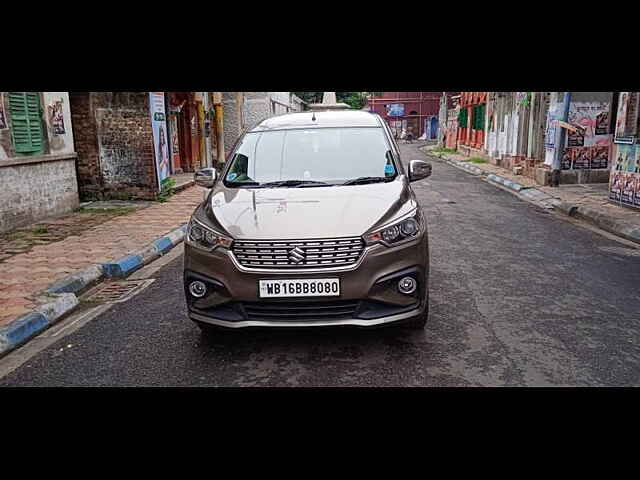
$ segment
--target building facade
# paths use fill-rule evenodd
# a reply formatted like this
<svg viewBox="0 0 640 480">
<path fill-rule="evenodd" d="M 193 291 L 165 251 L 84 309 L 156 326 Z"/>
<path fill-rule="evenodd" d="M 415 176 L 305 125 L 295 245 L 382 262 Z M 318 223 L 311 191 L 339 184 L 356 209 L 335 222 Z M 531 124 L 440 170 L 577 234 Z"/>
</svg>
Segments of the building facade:
<svg viewBox="0 0 640 480">
<path fill-rule="evenodd" d="M 438 121 L 441 92 L 383 92 L 382 96 L 371 96 L 367 99 L 369 111 L 378 114 L 387 121 L 392 131 L 397 138 L 402 138 L 407 133 L 411 132 L 414 138 L 423 137 L 430 139 L 438 139 Z"/>
<path fill-rule="evenodd" d="M 254 126 L 264 119 L 277 115 L 293 112 L 300 111 L 305 107 L 305 103 L 290 92 L 223 92 L 224 128 L 224 143 L 225 155 L 229 154 L 243 130 Z"/>
<path fill-rule="evenodd" d="M 48 217 L 67 213 L 78 207 L 79 201 L 75 162 L 76 156 L 68 92 L 0 92 L 0 232 L 10 231 Z"/>
</svg>

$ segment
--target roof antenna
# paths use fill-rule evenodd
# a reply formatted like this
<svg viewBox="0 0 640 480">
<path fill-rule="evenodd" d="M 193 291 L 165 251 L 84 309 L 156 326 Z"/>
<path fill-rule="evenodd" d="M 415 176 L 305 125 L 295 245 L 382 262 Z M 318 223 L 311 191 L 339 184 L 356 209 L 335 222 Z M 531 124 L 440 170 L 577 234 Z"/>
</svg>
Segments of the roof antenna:
<svg viewBox="0 0 640 480">
<path fill-rule="evenodd" d="M 316 111 L 313 111 L 312 116 L 312 121 L 316 121 L 315 112 Z"/>
</svg>

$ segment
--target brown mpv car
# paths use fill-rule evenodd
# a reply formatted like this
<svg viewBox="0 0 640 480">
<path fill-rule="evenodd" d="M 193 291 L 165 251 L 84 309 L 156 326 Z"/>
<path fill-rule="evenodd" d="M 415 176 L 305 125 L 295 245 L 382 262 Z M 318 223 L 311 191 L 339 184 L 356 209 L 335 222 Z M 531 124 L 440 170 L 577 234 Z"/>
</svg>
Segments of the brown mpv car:
<svg viewBox="0 0 640 480">
<path fill-rule="evenodd" d="M 399 150 L 386 123 L 377 115 L 362 111 L 346 110 L 287 114 L 267 119 L 241 136 L 219 177 L 213 168 L 196 172 L 196 184 L 212 189 L 190 218 L 185 242 L 184 283 L 189 317 L 204 329 L 211 326 L 234 328 L 252 327 L 377 326 L 393 323 L 404 323 L 420 328 L 424 327 L 428 314 L 429 251 L 426 221 L 409 183 L 430 176 L 431 164 L 418 160 L 410 161 L 408 175 L 401 162 Z"/>
</svg>

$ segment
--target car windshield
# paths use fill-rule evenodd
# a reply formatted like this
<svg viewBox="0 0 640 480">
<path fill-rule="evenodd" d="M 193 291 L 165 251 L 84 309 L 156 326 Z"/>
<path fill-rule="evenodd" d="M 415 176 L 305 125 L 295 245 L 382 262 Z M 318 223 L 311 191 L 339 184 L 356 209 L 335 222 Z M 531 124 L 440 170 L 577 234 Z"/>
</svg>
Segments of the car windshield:
<svg viewBox="0 0 640 480">
<path fill-rule="evenodd" d="M 231 159 L 231 164 L 225 178 L 225 185 L 233 187 L 245 186 L 249 187 L 270 186 L 286 187 L 301 186 L 314 186 L 362 183 L 391 180 L 397 176 L 396 167 L 382 128 L 315 128 L 247 133 Z"/>
</svg>

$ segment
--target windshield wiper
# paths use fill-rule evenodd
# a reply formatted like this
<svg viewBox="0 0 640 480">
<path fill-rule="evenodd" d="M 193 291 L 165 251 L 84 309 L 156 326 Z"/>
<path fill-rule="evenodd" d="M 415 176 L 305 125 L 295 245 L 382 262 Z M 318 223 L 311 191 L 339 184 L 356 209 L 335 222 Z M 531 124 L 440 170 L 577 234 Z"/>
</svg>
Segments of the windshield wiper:
<svg viewBox="0 0 640 480">
<path fill-rule="evenodd" d="M 259 185 L 259 188 L 284 187 L 299 187 L 320 186 L 328 186 L 333 185 L 328 183 L 320 181 L 306 180 L 284 180 L 282 181 L 278 181 L 263 183 Z"/>
<path fill-rule="evenodd" d="M 241 187 L 255 187 L 260 185 L 260 183 L 251 181 L 249 182 L 227 182 L 228 185 L 234 187 L 240 188 Z"/>
<path fill-rule="evenodd" d="M 396 177 L 377 177 L 368 176 L 364 177 L 361 177 L 349 180 L 343 183 L 342 185 L 346 185 L 363 184 L 367 183 L 386 182 L 393 180 Z"/>
</svg>

